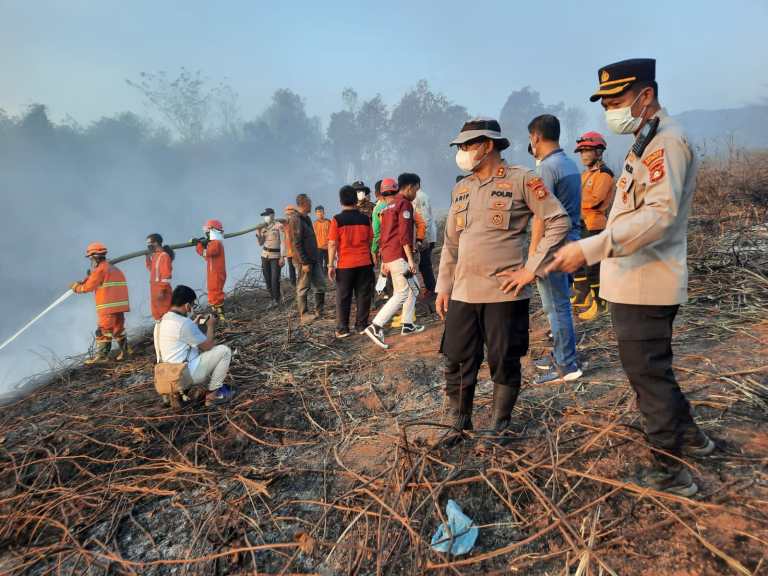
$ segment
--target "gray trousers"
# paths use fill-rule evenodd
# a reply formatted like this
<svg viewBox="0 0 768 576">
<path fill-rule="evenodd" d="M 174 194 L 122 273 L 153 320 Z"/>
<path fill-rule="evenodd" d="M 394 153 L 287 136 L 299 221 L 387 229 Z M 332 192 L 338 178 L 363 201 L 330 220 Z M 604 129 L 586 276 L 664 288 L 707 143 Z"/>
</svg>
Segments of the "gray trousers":
<svg viewBox="0 0 768 576">
<path fill-rule="evenodd" d="M 326 285 L 322 267 L 320 262 L 311 263 L 309 271 L 304 272 L 302 264 L 297 264 L 298 279 L 296 287 L 296 297 L 299 315 L 305 315 L 308 311 L 308 294 L 311 285 L 315 295 L 316 313 L 321 314 L 324 308 Z"/>
</svg>

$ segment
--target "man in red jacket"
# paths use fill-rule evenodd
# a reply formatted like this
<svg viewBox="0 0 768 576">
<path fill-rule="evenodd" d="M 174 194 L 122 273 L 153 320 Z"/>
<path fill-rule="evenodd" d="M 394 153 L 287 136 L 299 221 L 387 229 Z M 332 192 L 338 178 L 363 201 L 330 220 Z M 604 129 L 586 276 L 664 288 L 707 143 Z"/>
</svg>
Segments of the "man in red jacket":
<svg viewBox="0 0 768 576">
<path fill-rule="evenodd" d="M 418 189 L 413 186 L 406 186 L 403 190 L 399 190 L 397 181 L 391 178 L 382 179 L 381 192 L 388 204 L 380 211 L 380 249 L 382 265 L 382 274 L 391 276 L 393 287 L 393 295 L 380 310 L 372 322 L 364 332 L 374 343 L 386 350 L 389 346 L 384 341 L 384 327 L 401 308 L 401 335 L 408 335 L 424 331 L 424 326 L 415 324 L 415 309 L 418 286 L 415 279 L 416 265 L 414 258 L 414 211 L 412 203 Z"/>
<path fill-rule="evenodd" d="M 226 280 L 226 266 L 224 246 L 223 225 L 219 220 L 212 219 L 207 221 L 203 229 L 205 236 L 197 240 L 196 252 L 205 259 L 207 264 L 207 280 L 208 300 L 209 304 L 220 319 L 224 319 L 222 307 L 225 298 L 224 287 Z"/>
<path fill-rule="evenodd" d="M 127 340 L 125 333 L 125 324 L 124 313 L 130 311 L 127 285 L 125 277 L 121 271 L 106 260 L 107 248 L 103 243 L 95 242 L 88 245 L 86 255 L 91 261 L 91 269 L 86 279 L 81 282 L 75 282 L 69 287 L 76 293 L 95 292 L 95 299 L 98 318 L 98 327 L 96 331 L 96 354 L 91 358 L 85 361 L 85 364 L 93 364 L 107 360 L 110 352 L 112 339 L 116 340 L 120 347 L 120 351 L 116 359 L 123 360 L 129 355 Z"/>
</svg>

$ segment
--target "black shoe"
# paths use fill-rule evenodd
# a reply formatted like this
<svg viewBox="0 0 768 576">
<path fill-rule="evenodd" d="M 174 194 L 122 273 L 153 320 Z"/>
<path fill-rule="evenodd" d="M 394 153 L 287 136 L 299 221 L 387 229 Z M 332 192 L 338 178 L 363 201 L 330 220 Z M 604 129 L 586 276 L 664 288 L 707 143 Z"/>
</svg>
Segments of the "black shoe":
<svg viewBox="0 0 768 576">
<path fill-rule="evenodd" d="M 413 324 L 402 324 L 401 331 L 401 335 L 409 335 L 419 333 L 425 331 L 425 327 L 422 325 L 411 323 Z"/>
</svg>

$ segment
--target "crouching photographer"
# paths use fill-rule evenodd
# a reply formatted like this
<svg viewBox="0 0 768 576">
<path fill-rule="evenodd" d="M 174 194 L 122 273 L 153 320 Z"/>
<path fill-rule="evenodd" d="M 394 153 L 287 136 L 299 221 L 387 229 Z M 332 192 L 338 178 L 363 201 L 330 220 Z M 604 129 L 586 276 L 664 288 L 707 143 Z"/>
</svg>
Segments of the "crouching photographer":
<svg viewBox="0 0 768 576">
<path fill-rule="evenodd" d="M 157 390 L 173 404 L 178 404 L 178 396 L 186 396 L 193 400 L 201 400 L 204 393 L 196 393 L 201 387 L 206 385 L 207 390 L 204 394 L 205 405 L 209 406 L 230 402 L 235 392 L 224 383 L 230 364 L 232 352 L 228 346 L 214 343 L 214 338 L 217 321 L 214 315 L 191 318 L 196 300 L 196 292 L 188 286 L 180 285 L 173 290 L 170 309 L 155 326 L 154 339 L 158 363 L 155 369 L 155 383 Z"/>
</svg>

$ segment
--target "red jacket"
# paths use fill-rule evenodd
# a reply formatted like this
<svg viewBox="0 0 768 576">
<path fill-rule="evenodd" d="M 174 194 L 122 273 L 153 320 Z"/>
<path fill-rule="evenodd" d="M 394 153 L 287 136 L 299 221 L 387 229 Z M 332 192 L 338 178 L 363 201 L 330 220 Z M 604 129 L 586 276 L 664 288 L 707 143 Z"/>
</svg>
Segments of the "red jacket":
<svg viewBox="0 0 768 576">
<path fill-rule="evenodd" d="M 414 242 L 414 210 L 410 201 L 398 194 L 394 202 L 387 205 L 380 213 L 380 250 L 383 262 L 388 263 L 406 257 L 404 249 L 406 245 L 413 248 Z"/>
<path fill-rule="evenodd" d="M 218 240 L 210 240 L 204 248 L 202 243 L 198 242 L 196 249 L 198 254 L 206 259 L 207 265 L 207 279 L 208 301 L 211 306 L 218 306 L 222 304 L 224 300 L 224 287 L 226 280 L 226 267 L 224 247 L 222 242 Z"/>
</svg>

